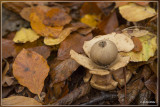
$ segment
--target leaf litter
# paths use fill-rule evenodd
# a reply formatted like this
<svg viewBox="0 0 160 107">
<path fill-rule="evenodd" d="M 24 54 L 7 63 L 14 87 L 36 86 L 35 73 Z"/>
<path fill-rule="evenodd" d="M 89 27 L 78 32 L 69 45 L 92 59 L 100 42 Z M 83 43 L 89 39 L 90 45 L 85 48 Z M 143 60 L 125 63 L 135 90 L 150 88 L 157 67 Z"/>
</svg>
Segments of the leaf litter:
<svg viewBox="0 0 160 107">
<path fill-rule="evenodd" d="M 81 2 L 77 3 L 67 2 L 66 3 L 60 2 L 23 2 L 11 3 L 7 2 L 2 4 L 3 6 L 3 11 L 11 10 L 11 13 L 17 13 L 14 15 L 4 11 L 2 15 L 5 22 L 3 25 L 2 38 L 2 56 L 3 60 L 2 67 L 2 93 L 3 97 L 2 102 L 3 105 L 59 105 L 80 104 L 84 105 L 89 104 L 107 105 L 128 104 L 149 105 L 152 103 L 139 103 L 153 99 L 156 105 L 158 103 L 157 84 L 157 55 L 156 53 L 158 48 L 157 43 L 156 27 L 154 27 L 157 11 L 156 2 Z M 116 46 L 118 50 L 118 54 L 115 61 L 106 66 L 99 65 L 93 62 L 90 56 L 91 48 L 97 41 L 107 39 L 113 42 Z M 25 23 L 16 24 L 16 20 L 13 20 L 17 14 L 20 16 L 17 20 Z M 14 26 L 20 26 L 17 28 Z"/>
</svg>

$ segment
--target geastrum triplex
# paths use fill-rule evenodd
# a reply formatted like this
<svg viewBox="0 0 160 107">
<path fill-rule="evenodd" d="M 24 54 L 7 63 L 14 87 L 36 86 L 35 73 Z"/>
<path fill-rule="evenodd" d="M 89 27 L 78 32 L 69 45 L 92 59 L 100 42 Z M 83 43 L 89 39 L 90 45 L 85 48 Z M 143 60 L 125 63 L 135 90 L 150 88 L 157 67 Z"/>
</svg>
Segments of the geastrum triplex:
<svg viewBox="0 0 160 107">
<path fill-rule="evenodd" d="M 94 88 L 101 90 L 107 91 L 112 90 L 116 88 L 118 84 L 122 86 L 125 84 L 123 68 L 124 67 L 129 63 L 130 59 L 130 57 L 128 56 L 122 56 L 118 53 L 121 52 L 129 52 L 134 48 L 134 44 L 131 38 L 122 33 L 116 33 L 114 32 L 110 34 L 97 36 L 92 39 L 92 40 L 84 42 L 83 49 L 86 55 L 79 54 L 73 50 L 70 51 L 71 58 L 81 65 L 89 69 L 87 72 L 85 77 L 84 78 L 84 82 L 90 82 L 90 85 Z M 128 82 L 132 75 L 132 74 L 130 71 L 126 70 L 126 82 Z"/>
</svg>

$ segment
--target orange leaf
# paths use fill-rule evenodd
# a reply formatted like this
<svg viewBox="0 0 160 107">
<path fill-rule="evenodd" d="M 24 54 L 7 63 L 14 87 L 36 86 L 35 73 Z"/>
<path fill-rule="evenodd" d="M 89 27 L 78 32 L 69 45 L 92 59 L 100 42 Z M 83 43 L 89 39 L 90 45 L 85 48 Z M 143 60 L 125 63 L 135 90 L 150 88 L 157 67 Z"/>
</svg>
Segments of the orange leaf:
<svg viewBox="0 0 160 107">
<path fill-rule="evenodd" d="M 34 31 L 42 36 L 50 36 L 56 38 L 58 37 L 63 28 L 63 26 L 55 27 L 47 26 L 43 24 L 44 16 L 45 18 L 45 13 L 50 10 L 48 7 L 46 7 L 42 6 L 45 8 L 41 8 L 39 7 L 35 8 L 35 10 L 30 14 L 30 18 L 31 26 Z"/>
<path fill-rule="evenodd" d="M 63 26 L 70 23 L 71 19 L 71 18 L 63 9 L 59 8 L 55 8 L 57 7 L 53 8 L 46 13 L 45 18 L 43 22 L 45 25 L 50 26 Z"/>
<path fill-rule="evenodd" d="M 142 44 L 140 40 L 136 37 L 132 37 L 131 39 L 133 40 L 134 46 L 133 50 L 131 51 L 138 52 L 142 51 Z"/>
<path fill-rule="evenodd" d="M 46 60 L 40 55 L 35 52 L 26 50 L 27 49 L 23 49 L 17 56 L 13 64 L 13 74 L 16 79 L 17 79 L 20 84 L 26 87 L 33 93 L 40 95 L 41 92 L 44 85 L 44 81 L 47 76 L 49 71 L 49 67 Z"/>
</svg>

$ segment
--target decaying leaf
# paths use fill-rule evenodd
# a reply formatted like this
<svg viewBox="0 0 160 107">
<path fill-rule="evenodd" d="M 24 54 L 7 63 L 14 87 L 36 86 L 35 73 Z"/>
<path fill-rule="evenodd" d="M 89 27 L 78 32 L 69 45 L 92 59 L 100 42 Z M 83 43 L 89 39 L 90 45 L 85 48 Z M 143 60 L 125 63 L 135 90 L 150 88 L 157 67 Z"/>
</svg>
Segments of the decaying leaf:
<svg viewBox="0 0 160 107">
<path fill-rule="evenodd" d="M 91 48 L 93 45 L 94 44 L 98 41 L 100 40 L 107 39 L 113 42 L 114 42 L 117 47 L 118 51 L 122 51 L 127 52 L 131 51 L 134 47 L 133 41 L 127 36 L 123 34 L 118 34 L 114 32 L 110 34 L 97 36 L 93 38 L 93 39 L 89 41 L 85 41 L 83 47 L 83 48 L 88 57 L 90 57 L 90 52 Z"/>
<path fill-rule="evenodd" d="M 38 35 L 33 31 L 29 28 L 30 29 L 25 28 L 21 28 L 17 33 L 16 31 L 16 34 L 13 40 L 15 43 L 25 43 L 29 41 L 30 42 L 32 42 L 38 39 L 40 36 Z"/>
<path fill-rule="evenodd" d="M 58 50 L 58 54 L 57 58 L 60 60 L 62 60 L 66 59 L 70 57 L 70 53 L 69 55 L 71 49 L 72 49 L 79 53 L 84 53 L 83 49 L 82 49 L 84 42 L 84 41 L 92 39 L 92 35 L 91 33 L 87 34 L 89 35 L 83 36 L 78 33 L 74 33 L 70 34 L 63 42 L 62 41 Z"/>
<path fill-rule="evenodd" d="M 157 94 L 157 84 L 158 86 L 157 81 L 157 76 L 156 75 L 152 75 L 145 83 L 145 86 L 151 91 L 155 94 Z"/>
<path fill-rule="evenodd" d="M 143 48 L 142 45 L 141 41 L 136 37 L 132 37 L 132 39 L 134 43 L 134 47 L 132 51 L 135 52 L 140 52 L 142 49 Z"/>
<path fill-rule="evenodd" d="M 69 27 L 67 27 L 60 33 L 58 38 L 49 37 L 45 37 L 44 39 L 44 43 L 47 45 L 56 45 L 60 43 L 67 38 L 70 34 L 72 32 L 80 28 L 87 28 L 88 26 L 82 23 L 78 22 L 76 23 L 72 23 L 69 25 L 67 26 Z"/>
<path fill-rule="evenodd" d="M 103 20 L 99 22 L 101 23 L 98 24 L 98 28 L 103 32 L 106 34 L 108 34 L 114 31 L 118 26 L 118 21 L 116 13 L 116 11 L 112 13 L 108 16 L 105 16 Z"/>
<path fill-rule="evenodd" d="M 99 15 L 95 15 L 88 14 L 84 15 L 81 19 L 81 22 L 91 27 L 96 27 L 98 23 L 99 19 L 100 21 L 100 16 Z"/>
<path fill-rule="evenodd" d="M 45 13 L 50 10 L 50 8 L 45 6 L 37 6 L 35 9 L 34 7 L 35 11 L 34 11 L 30 14 L 30 18 L 31 26 L 34 31 L 42 36 L 48 36 L 56 38 L 60 36 L 59 35 L 63 28 L 63 26 L 57 27 L 53 27 L 44 25 L 43 22 Z"/>
<path fill-rule="evenodd" d="M 69 105 L 70 104 L 81 97 L 84 96 L 89 93 L 91 88 L 89 84 L 87 83 L 85 84 L 84 84 L 74 90 L 62 98 L 60 99 L 56 102 L 51 105 Z"/>
<path fill-rule="evenodd" d="M 70 23 L 71 19 L 71 17 L 65 12 L 66 11 L 61 8 L 55 7 L 54 7 L 47 12 L 43 21 L 44 24 L 48 26 L 63 26 Z"/>
<path fill-rule="evenodd" d="M 109 74 L 107 75 L 101 76 L 97 75 L 93 75 L 91 80 L 90 83 L 92 87 L 97 89 L 107 91 L 112 90 L 116 88 L 118 84 L 118 82 L 114 81 L 111 74 Z"/>
<path fill-rule="evenodd" d="M 32 8 L 28 7 L 26 7 L 22 9 L 20 13 L 21 17 L 26 20 L 30 22 L 30 13 L 32 12 Z"/>
<path fill-rule="evenodd" d="M 129 3 L 127 4 L 119 7 L 120 14 L 122 15 L 123 19 L 124 18 L 128 21 L 136 22 L 139 21 L 149 18 L 156 15 L 156 11 L 152 8 L 149 6 L 141 6 L 135 3 Z"/>
<path fill-rule="evenodd" d="M 40 95 L 41 92 L 44 85 L 44 81 L 47 76 L 49 71 L 49 67 L 46 60 L 40 55 L 35 52 L 26 50 L 27 49 L 23 49 L 17 56 L 13 64 L 13 74 L 16 79 L 17 79 L 20 84 L 26 87 L 33 93 Z"/>
<path fill-rule="evenodd" d="M 124 76 L 123 68 L 121 68 L 117 70 L 112 72 L 114 78 L 122 87 L 125 83 Z M 127 84 L 130 79 L 132 75 L 133 74 L 129 71 L 127 70 L 125 71 L 126 75 L 125 73 L 126 78 L 125 76 L 126 80 L 126 82 Z"/>
<path fill-rule="evenodd" d="M 2 56 L 3 58 L 7 58 L 13 56 L 13 51 L 15 50 L 14 43 L 12 40 L 3 39 L 2 37 Z"/>
<path fill-rule="evenodd" d="M 2 105 L 42 105 L 42 104 L 35 100 L 35 99 L 27 97 L 21 96 L 10 96 L 12 97 L 4 98 L 2 100 Z"/>
<path fill-rule="evenodd" d="M 127 89 L 127 95 L 126 93 L 127 97 L 128 98 L 125 98 L 125 94 L 125 89 L 123 89 L 119 91 L 118 90 L 118 94 L 119 102 L 122 104 L 129 104 L 135 99 L 139 92 L 144 86 L 144 82 L 143 84 L 142 80 L 139 79 L 135 81 L 131 84 L 128 84 Z M 126 99 L 126 103 L 125 100 L 125 99 Z"/>
<path fill-rule="evenodd" d="M 66 80 L 79 66 L 79 64 L 75 61 L 73 59 L 69 58 L 70 59 L 67 59 L 63 61 L 59 61 L 59 62 L 60 63 L 56 64 L 58 60 L 51 65 L 51 69 L 50 73 L 52 81 L 53 84 Z"/>
<path fill-rule="evenodd" d="M 144 35 L 146 36 L 139 37 L 140 42 L 141 40 L 142 46 L 143 47 L 141 52 L 135 53 L 136 52 L 131 52 L 125 53 L 123 52 L 119 53 L 123 56 L 130 56 L 131 57 L 130 61 L 136 62 L 143 61 L 148 61 L 149 58 L 154 56 L 155 52 L 157 48 L 156 38 L 157 38 L 155 35 L 150 33 L 151 34 Z"/>
</svg>

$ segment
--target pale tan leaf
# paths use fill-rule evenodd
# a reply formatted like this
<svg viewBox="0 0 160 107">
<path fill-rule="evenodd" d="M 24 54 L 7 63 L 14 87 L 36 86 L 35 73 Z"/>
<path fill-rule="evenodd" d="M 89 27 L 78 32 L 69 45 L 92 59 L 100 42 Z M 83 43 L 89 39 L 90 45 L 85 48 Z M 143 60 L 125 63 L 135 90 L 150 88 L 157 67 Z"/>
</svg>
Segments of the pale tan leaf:
<svg viewBox="0 0 160 107">
<path fill-rule="evenodd" d="M 124 18 L 128 21 L 136 22 L 139 21 L 152 17 L 156 15 L 156 11 L 152 8 L 149 6 L 141 6 L 135 3 L 129 3 L 127 4 L 119 7 L 120 14 L 122 15 L 123 19 Z"/>
</svg>

